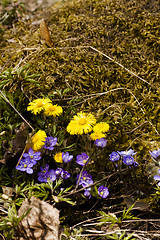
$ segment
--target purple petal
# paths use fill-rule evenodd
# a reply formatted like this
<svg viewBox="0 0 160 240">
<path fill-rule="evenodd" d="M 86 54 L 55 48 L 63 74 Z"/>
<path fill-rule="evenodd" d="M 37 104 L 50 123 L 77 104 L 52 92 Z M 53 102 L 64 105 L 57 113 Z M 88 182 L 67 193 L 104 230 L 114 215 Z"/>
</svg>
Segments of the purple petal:
<svg viewBox="0 0 160 240">
<path fill-rule="evenodd" d="M 26 171 L 28 174 L 32 174 L 33 173 L 33 169 L 29 168 L 27 168 Z"/>
<path fill-rule="evenodd" d="M 159 175 L 155 175 L 154 178 L 154 180 L 159 181 L 160 181 L 160 176 Z"/>
</svg>

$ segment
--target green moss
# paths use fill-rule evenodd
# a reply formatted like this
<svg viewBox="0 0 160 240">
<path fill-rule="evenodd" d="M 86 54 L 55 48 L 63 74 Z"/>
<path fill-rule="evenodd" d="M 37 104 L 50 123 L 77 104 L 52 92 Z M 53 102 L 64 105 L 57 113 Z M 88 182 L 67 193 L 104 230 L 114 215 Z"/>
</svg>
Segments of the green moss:
<svg viewBox="0 0 160 240">
<path fill-rule="evenodd" d="M 115 0 L 85 0 L 81 1 L 67 1 L 61 4 L 59 3 L 48 10 L 35 15 L 34 19 L 37 21 L 43 18 L 47 21 L 55 47 L 50 49 L 39 34 L 39 25 L 32 24 L 32 19 L 21 21 L 15 24 L 15 28 L 5 32 L 4 39 L 5 47 L 1 48 L 0 53 L 2 57 L 0 61 L 0 65 L 3 70 L 20 65 L 30 64 L 30 71 L 35 74 L 40 74 L 38 81 L 42 88 L 33 87 L 26 95 L 32 100 L 35 96 L 49 95 L 53 100 L 57 97 L 53 93 L 59 90 L 64 89 L 70 86 L 71 90 L 67 96 L 73 98 L 77 93 L 82 96 L 80 100 L 81 104 L 76 105 L 77 111 L 81 109 L 94 112 L 98 117 L 103 116 L 110 124 L 110 132 L 107 137 L 108 139 L 109 153 L 113 150 L 121 150 L 130 146 L 135 147 L 143 154 L 151 148 L 150 142 L 154 140 L 159 141 L 159 136 L 156 131 L 160 131 L 159 96 L 159 64 L 158 60 L 160 56 L 159 45 L 159 1 L 155 0 L 151 2 L 147 0 L 140 1 L 136 0 L 123 0 L 119 1 Z M 131 74 L 124 69 L 89 47 L 90 46 L 94 47 L 115 60 L 144 79 L 150 84 L 154 85 L 154 88 Z M 100 93 L 107 92 L 104 95 L 93 97 L 87 95 Z M 67 107 L 65 100 L 63 104 Z M 120 90 L 112 91 L 117 88 Z M 73 101 L 74 104 L 78 103 Z"/>
</svg>

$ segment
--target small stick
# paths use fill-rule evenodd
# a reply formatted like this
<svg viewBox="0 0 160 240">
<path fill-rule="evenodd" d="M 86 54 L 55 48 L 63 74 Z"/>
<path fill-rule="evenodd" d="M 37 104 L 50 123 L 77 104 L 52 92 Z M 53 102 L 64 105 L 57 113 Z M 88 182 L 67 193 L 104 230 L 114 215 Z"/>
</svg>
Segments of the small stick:
<svg viewBox="0 0 160 240">
<path fill-rule="evenodd" d="M 32 131 L 36 131 L 34 129 L 30 124 L 19 112 L 12 104 L 8 99 L 3 93 L 0 89 L 1 96 L 2 95 L 6 102 L 10 104 L 10 105 L 14 110 L 23 120 L 32 130 Z"/>
</svg>

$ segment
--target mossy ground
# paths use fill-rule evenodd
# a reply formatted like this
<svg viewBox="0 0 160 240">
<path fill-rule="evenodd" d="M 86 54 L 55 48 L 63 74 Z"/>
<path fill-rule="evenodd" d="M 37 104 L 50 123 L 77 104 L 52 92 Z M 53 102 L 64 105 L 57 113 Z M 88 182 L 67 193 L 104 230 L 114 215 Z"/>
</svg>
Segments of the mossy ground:
<svg viewBox="0 0 160 240">
<path fill-rule="evenodd" d="M 160 115 L 160 109 L 159 98 L 160 94 L 159 69 L 160 50 L 159 27 L 160 20 L 159 15 L 160 8 L 158 0 L 154 0 L 150 1 L 146 0 L 141 1 L 135 0 L 102 0 L 82 0 L 77 1 L 69 1 L 58 3 L 51 8 L 43 11 L 36 12 L 31 16 L 28 12 L 29 18 L 20 19 L 10 28 L 5 30 L 1 43 L 0 56 L 1 54 L 0 65 L 1 72 L 10 68 L 14 68 L 29 65 L 30 74 L 37 74 L 38 86 L 31 83 L 21 82 L 22 89 L 17 90 L 17 85 L 13 82 L 8 85 L 4 85 L 2 89 L 14 103 L 15 107 L 29 120 L 30 115 L 25 113 L 28 102 L 36 97 L 48 96 L 56 103 L 60 103 L 66 110 L 71 103 L 72 98 L 73 112 L 83 110 L 94 113 L 97 118 L 107 121 L 110 125 L 110 130 L 107 136 L 108 143 L 108 147 L 103 156 L 98 155 L 93 172 L 106 172 L 109 168 L 109 164 L 103 163 L 104 155 L 108 156 L 113 151 L 124 150 L 130 147 L 134 148 L 138 153 L 137 157 L 140 167 L 136 173 L 140 182 L 140 188 L 147 194 L 148 190 L 152 192 L 150 185 L 147 182 L 147 178 L 144 172 L 145 166 L 150 160 L 148 150 L 159 149 Z M 50 31 L 54 47 L 50 47 L 42 38 L 39 31 L 39 22 L 43 17 L 46 21 Z M 1 117 L 5 116 L 2 107 L 4 103 L 1 100 Z M 63 97 L 62 92 L 69 87 L 69 91 Z M 127 69 L 131 71 L 143 79 L 140 79 L 126 70 Z M 115 192 L 113 195 L 117 196 L 117 187 L 112 186 Z M 110 57 L 115 61 L 110 61 L 104 54 Z M 125 67 L 125 69 L 116 63 L 117 62 Z M 11 134 L 8 129 L 7 133 L 10 137 Z M 18 121 L 15 116 L 13 122 Z M 94 51 L 93 47 L 101 52 Z M 125 192 L 123 189 L 119 196 Z M 19 91 L 20 96 L 16 94 Z"/>
<path fill-rule="evenodd" d="M 20 20 L 14 24 L 14 28 L 5 31 L 1 45 L 1 59 L 0 64 L 3 71 L 11 67 L 23 66 L 30 63 L 30 70 L 32 74 L 39 74 L 38 80 L 39 86 L 31 84 L 24 86 L 24 92 L 31 100 L 36 96 L 40 97 L 46 95 L 56 100 L 55 91 L 71 88 L 67 97 L 78 97 L 82 100 L 78 102 L 73 101 L 73 104 L 76 108 L 94 112 L 98 116 L 102 117 L 109 122 L 111 131 L 108 140 L 109 148 L 114 149 L 124 149 L 131 145 L 136 147 L 137 150 L 143 153 L 154 147 L 149 143 L 155 143 L 155 147 L 157 147 L 159 136 L 156 131 L 160 131 L 159 78 L 159 64 L 158 60 L 160 56 L 159 52 L 159 3 L 155 0 L 151 2 L 147 1 L 88 1 L 71 1 L 57 4 L 52 8 L 34 15 L 28 20 Z M 55 47 L 51 48 L 46 45 L 39 33 L 39 24 L 35 23 L 44 18 L 48 24 L 52 39 Z M 128 69 L 144 79 L 148 84 L 139 79 L 131 74 L 123 68 L 92 49 L 88 46 L 91 46 L 110 57 Z M 9 91 L 14 93 L 14 89 L 10 87 Z M 68 101 L 63 100 L 63 106 Z M 6 91 L 8 86 L 3 86 Z M 22 85 L 26 84 L 22 80 Z M 100 95 L 97 93 L 105 93 Z"/>
</svg>

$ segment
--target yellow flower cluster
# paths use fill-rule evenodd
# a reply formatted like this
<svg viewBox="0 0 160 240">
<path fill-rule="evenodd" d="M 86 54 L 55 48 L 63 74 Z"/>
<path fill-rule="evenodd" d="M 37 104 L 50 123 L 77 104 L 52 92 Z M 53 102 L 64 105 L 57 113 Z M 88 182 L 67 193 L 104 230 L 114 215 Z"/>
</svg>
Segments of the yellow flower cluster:
<svg viewBox="0 0 160 240">
<path fill-rule="evenodd" d="M 45 132 L 46 131 L 39 130 L 36 134 L 35 133 L 31 139 L 31 142 L 33 146 L 34 147 L 32 147 L 34 151 L 37 151 L 41 149 L 45 143 L 43 142 L 45 141 L 47 136 Z"/>
<path fill-rule="evenodd" d="M 76 115 L 74 115 L 72 120 L 70 122 L 67 127 L 67 132 L 68 132 L 72 135 L 82 135 L 84 132 L 85 134 L 92 131 L 92 126 L 95 125 L 96 121 L 95 117 L 90 113 L 88 113 L 88 114 L 81 111 L 82 112 L 80 112 Z"/>
<path fill-rule="evenodd" d="M 93 128 L 93 132 L 90 136 L 92 140 L 100 139 L 105 137 L 106 136 L 105 134 L 109 129 L 109 124 L 105 122 L 99 122 L 101 123 L 97 123 Z"/>
<path fill-rule="evenodd" d="M 67 132 L 68 132 L 72 135 L 81 135 L 85 133 L 85 134 L 92 131 L 93 129 L 93 132 L 90 136 L 92 140 L 100 139 L 105 137 L 106 136 L 105 134 L 109 129 L 109 124 L 105 122 L 101 122 L 96 124 L 96 120 L 94 116 L 90 113 L 88 113 L 88 114 L 81 111 L 76 115 L 74 115 L 72 120 L 70 122 L 67 127 Z"/>
<path fill-rule="evenodd" d="M 43 110 L 45 115 L 48 116 L 59 116 L 63 111 L 62 107 L 57 105 L 53 105 L 51 102 L 51 100 L 47 98 L 46 99 L 44 98 L 39 98 L 35 100 L 34 100 L 28 104 L 27 110 L 32 112 L 34 115 L 35 113 L 35 115 Z"/>
</svg>

